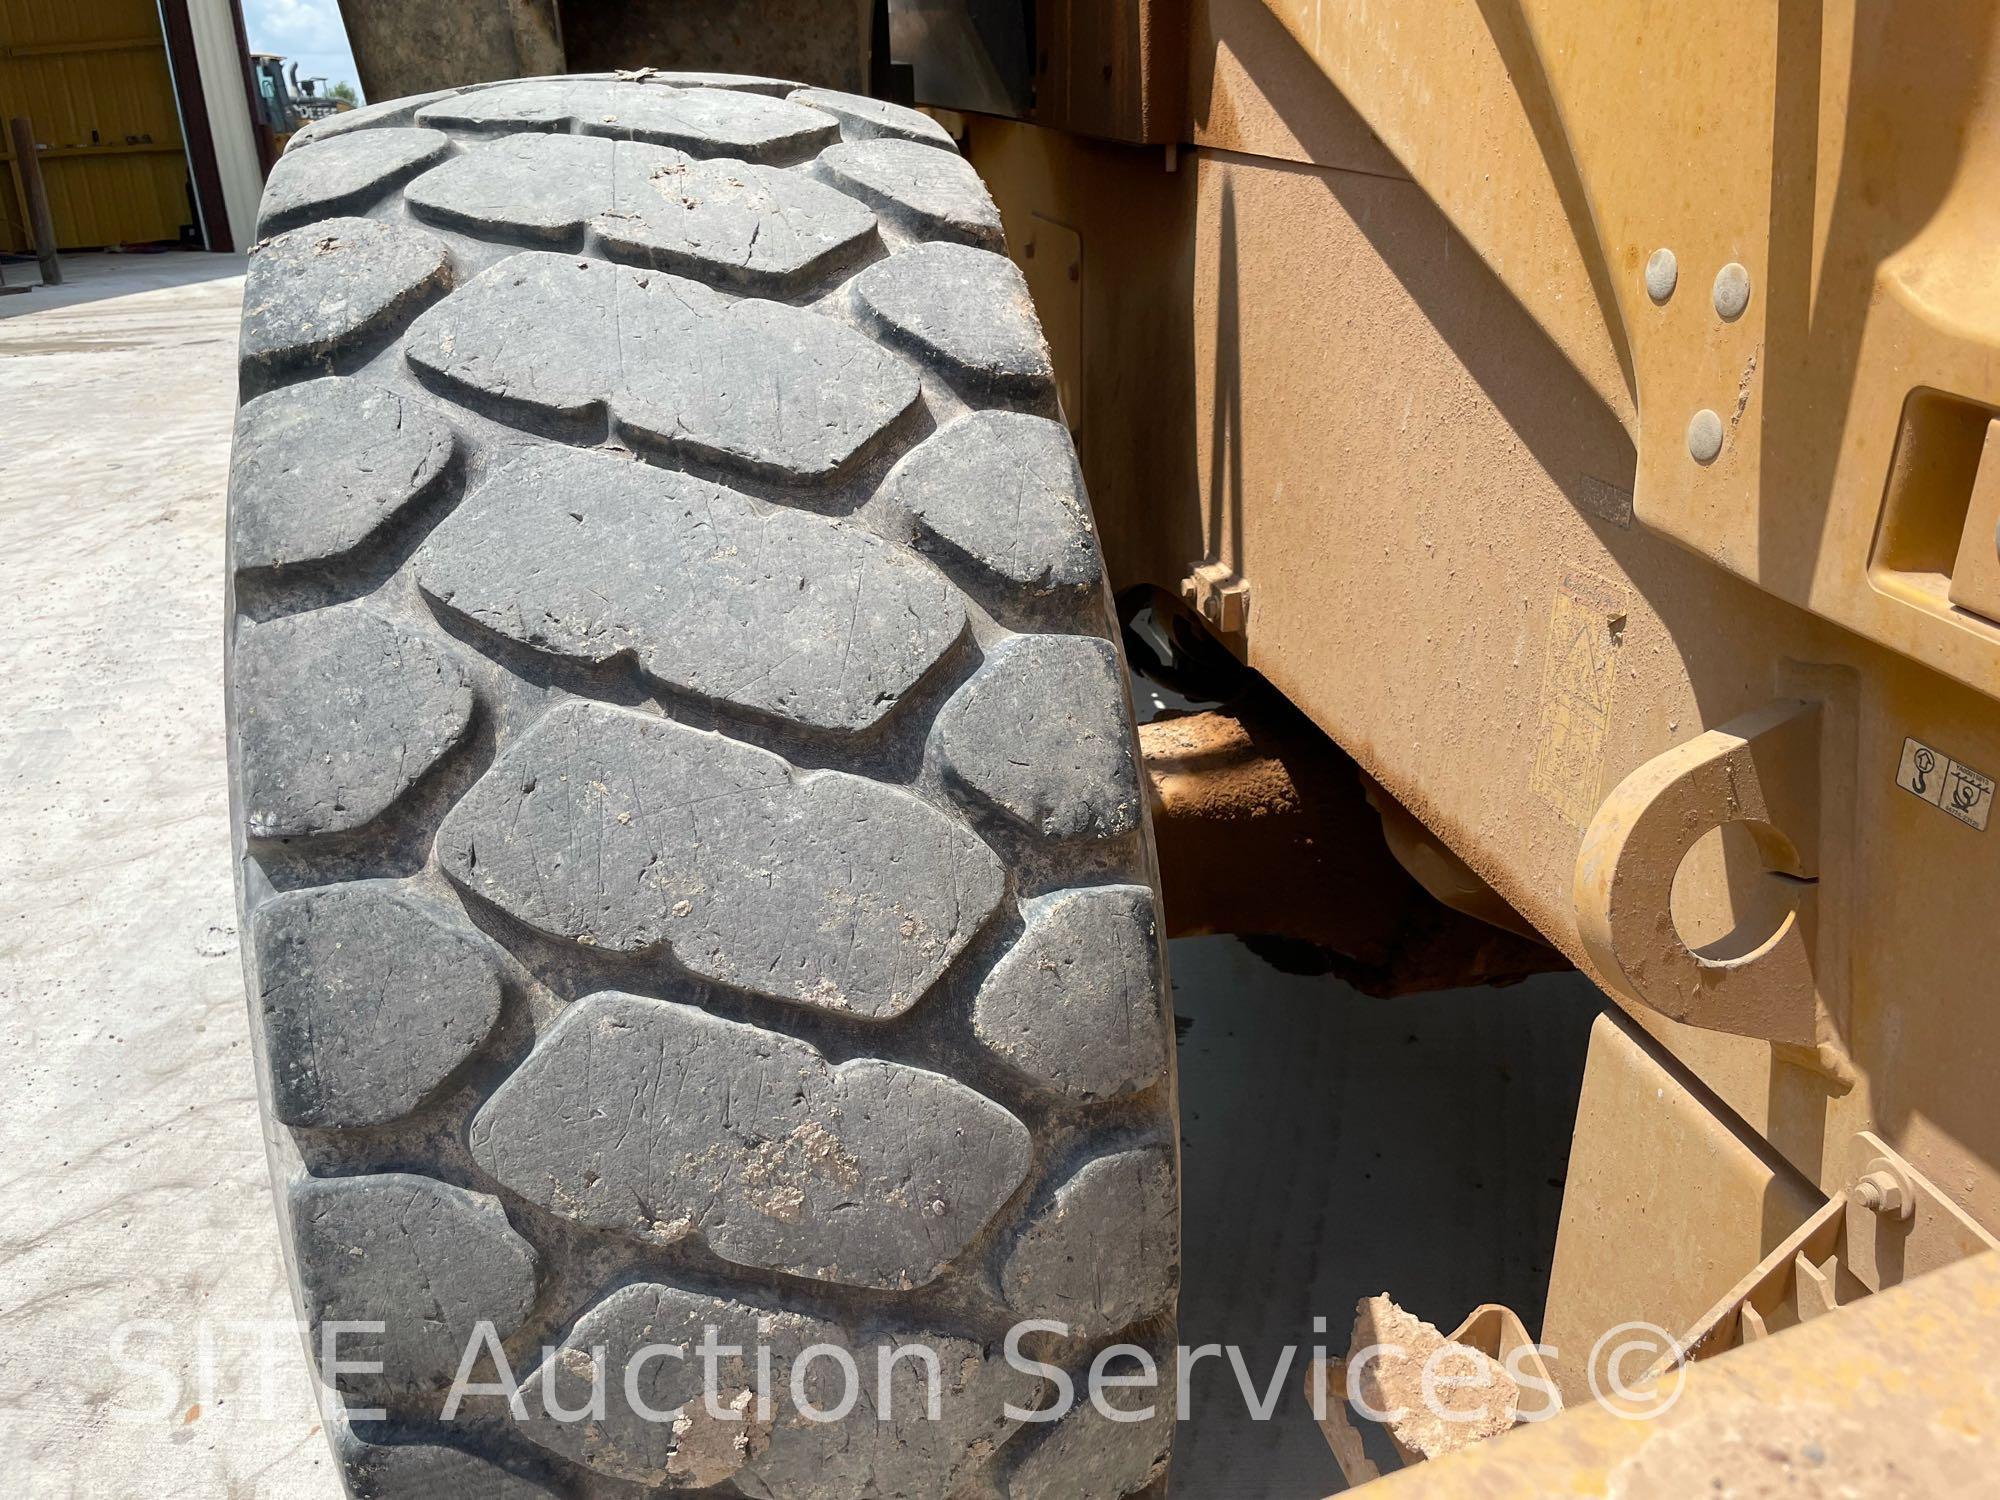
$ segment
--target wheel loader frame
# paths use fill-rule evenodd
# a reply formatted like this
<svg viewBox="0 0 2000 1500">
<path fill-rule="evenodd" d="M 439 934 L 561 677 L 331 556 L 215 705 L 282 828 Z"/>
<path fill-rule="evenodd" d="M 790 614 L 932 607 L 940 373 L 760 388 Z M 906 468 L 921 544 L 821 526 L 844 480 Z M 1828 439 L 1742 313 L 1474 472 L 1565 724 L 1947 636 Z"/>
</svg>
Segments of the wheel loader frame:
<svg viewBox="0 0 2000 1500">
<path fill-rule="evenodd" d="M 944 117 L 990 185 L 1043 317 L 1116 586 L 1169 590 L 1617 1004 L 1593 1038 L 1543 1341 L 1578 1348 L 1627 1319 L 1700 1335 L 1709 1354 L 1967 1257 L 2000 1228 L 2000 1006 L 1989 937 L 2000 896 L 1993 776 L 2000 771 L 2000 95 L 1999 6 L 1967 0 L 1914 9 L 1873 0 L 1643 5 L 1634 0 L 1044 0 L 1017 6 L 889 0 L 882 15 L 828 0 L 843 67 L 866 77 L 869 39 L 890 36 L 894 78 Z M 1031 41 L 1026 95 L 979 59 L 982 33 L 1020 21 Z M 598 8 L 588 66 L 685 63 L 684 58 L 606 55 L 619 30 Z"/>
<path fill-rule="evenodd" d="M 1024 261 L 1050 327 L 1114 574 L 1212 600 L 1208 579 L 1234 581 L 1239 626 L 1223 638 L 1620 1004 L 1592 1042 L 1543 1341 L 1576 1350 L 1627 1319 L 1688 1331 L 1821 1206 L 1844 1195 L 1887 1150 L 1984 1231 L 1927 1235 L 1857 1217 L 1834 1279 L 1842 1301 L 1954 1258 L 2000 1223 L 2000 1120 L 1985 1082 L 2000 1035 L 1982 916 L 2000 909 L 2000 837 L 1985 827 L 2000 750 L 2000 613 L 1982 581 L 1996 565 L 1986 434 L 2000 396 L 1992 259 L 1993 8 L 1938 7 L 1919 26 L 1890 6 L 1646 7 L 1464 0 L 1417 8 L 1214 0 L 1192 6 L 1186 145 L 1116 148 L 1036 125 L 967 118 L 968 147 L 1022 247 L 1061 229 L 1078 277 Z M 1775 1319 L 1802 1318 L 1792 1285 L 1761 1293 Z M 1555 1361 L 1566 1394 L 1584 1395 L 1575 1360 Z M 1702 412 L 1720 425 L 1720 451 L 1700 451 Z"/>
</svg>

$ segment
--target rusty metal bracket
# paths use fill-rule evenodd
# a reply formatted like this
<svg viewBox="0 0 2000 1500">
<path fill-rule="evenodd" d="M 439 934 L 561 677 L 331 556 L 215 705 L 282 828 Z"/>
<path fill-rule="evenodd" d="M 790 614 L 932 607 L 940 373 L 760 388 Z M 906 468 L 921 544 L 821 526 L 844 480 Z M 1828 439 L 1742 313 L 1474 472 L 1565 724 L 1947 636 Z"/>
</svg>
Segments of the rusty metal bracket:
<svg viewBox="0 0 2000 1500">
<path fill-rule="evenodd" d="M 1606 798 L 1585 833 L 1575 868 L 1573 892 L 1581 940 L 1604 977 L 1632 998 L 1679 1022 L 1778 1042 L 1814 1046 L 1819 1038 L 1813 946 L 1820 851 L 1820 704 L 1785 698 L 1703 734 L 1639 767 Z M 1791 909 L 1768 938 L 1749 952 L 1729 957 L 1688 946 L 1675 926 L 1671 909 L 1675 877 L 1688 853 L 1710 832 L 1729 824 L 1745 825 L 1770 871 L 1794 885 Z"/>
</svg>

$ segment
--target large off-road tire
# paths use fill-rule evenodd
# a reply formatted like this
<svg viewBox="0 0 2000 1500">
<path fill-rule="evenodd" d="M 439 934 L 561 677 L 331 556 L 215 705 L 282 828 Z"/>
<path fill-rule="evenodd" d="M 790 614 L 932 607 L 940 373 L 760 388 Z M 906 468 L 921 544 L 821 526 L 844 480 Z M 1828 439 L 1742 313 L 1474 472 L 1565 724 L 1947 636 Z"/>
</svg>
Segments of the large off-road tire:
<svg viewBox="0 0 2000 1500">
<path fill-rule="evenodd" d="M 287 1248 L 351 1494 L 422 1498 L 704 1491 L 751 1496 L 1110 1499 L 1161 1482 L 1172 1430 L 1171 1329 L 1178 1274 L 1173 1060 L 1145 806 L 1099 553 L 1040 332 L 990 198 L 940 127 L 911 111 L 766 80 L 657 76 L 509 82 L 369 108 L 305 132 L 273 172 L 247 277 L 229 527 L 231 773 L 253 1027 Z M 1112 1421 L 1085 1402 L 1050 1424 L 1017 1415 L 1057 1398 L 1031 1356 L 1078 1377 L 1112 1344 L 1137 1343 L 1161 1362 L 1150 1421 Z M 704 1328 L 718 1374 L 719 1416 L 702 1401 Z"/>
</svg>

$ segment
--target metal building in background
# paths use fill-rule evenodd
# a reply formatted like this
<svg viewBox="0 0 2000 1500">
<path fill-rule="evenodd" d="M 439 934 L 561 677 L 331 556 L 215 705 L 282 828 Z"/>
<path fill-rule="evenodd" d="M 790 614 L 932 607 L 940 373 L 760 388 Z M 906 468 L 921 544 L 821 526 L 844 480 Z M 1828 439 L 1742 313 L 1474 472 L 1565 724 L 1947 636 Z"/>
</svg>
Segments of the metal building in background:
<svg viewBox="0 0 2000 1500">
<path fill-rule="evenodd" d="M 82 6 L 49 0 L 0 0 L 0 116 L 30 120 L 59 249 L 176 241 L 213 250 L 243 249 L 250 243 L 261 176 L 247 105 L 238 20 L 231 0 L 100 0 Z M 9 149 L 6 191 L 0 194 L 0 253 L 23 253 L 31 248 L 22 171 Z"/>
</svg>

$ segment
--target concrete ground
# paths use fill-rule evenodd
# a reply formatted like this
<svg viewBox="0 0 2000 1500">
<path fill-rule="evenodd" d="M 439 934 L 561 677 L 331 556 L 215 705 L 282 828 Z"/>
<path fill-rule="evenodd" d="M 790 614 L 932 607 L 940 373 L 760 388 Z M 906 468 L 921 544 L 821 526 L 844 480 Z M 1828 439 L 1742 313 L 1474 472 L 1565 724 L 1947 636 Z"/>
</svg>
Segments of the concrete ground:
<svg viewBox="0 0 2000 1500">
<path fill-rule="evenodd" d="M 334 1497 L 339 1490 L 321 1440 L 278 1255 L 249 1062 L 227 839 L 220 681 L 222 522 L 242 262 L 234 257 L 66 257 L 69 285 L 0 300 L 0 592 L 17 619 L 0 643 L 8 708 L 0 725 L 0 1053 L 9 1083 L 0 1149 L 0 1461 L 10 1493 L 42 1497 Z M 1482 1300 L 1506 1301 L 1538 1323 L 1576 1084 L 1596 991 L 1576 977 L 1391 1002 L 1362 999 L 1334 980 L 1280 976 L 1231 940 L 1174 944 L 1175 1004 L 1185 1026 L 1182 1056 L 1187 1207 L 1183 1340 L 1243 1344 L 1249 1375 L 1265 1386 L 1285 1344 L 1312 1345 L 1317 1314 L 1340 1349 L 1356 1298 L 1383 1290 L 1445 1327 Z M 1207 1362 L 1195 1381 L 1194 1420 L 1183 1429 L 1175 1493 L 1200 1500 L 1307 1500 L 1338 1488 L 1338 1475 L 1300 1397 L 1301 1362 L 1286 1369 L 1272 1420 L 1250 1421 L 1228 1365 Z"/>
<path fill-rule="evenodd" d="M 258 1380 L 260 1336 L 291 1317 L 276 1247 L 248 1053 L 227 832 L 220 687 L 222 519 L 242 258 L 185 254 L 65 257 L 68 285 L 0 298 L 0 590 L 16 620 L 0 641 L 8 707 L 0 728 L 0 1059 L 9 1081 L 0 1182 L 0 1454 L 13 1491 L 40 1496 L 326 1496 L 337 1493 L 297 1346 L 280 1326 L 270 1344 L 281 1379 Z"/>
</svg>

